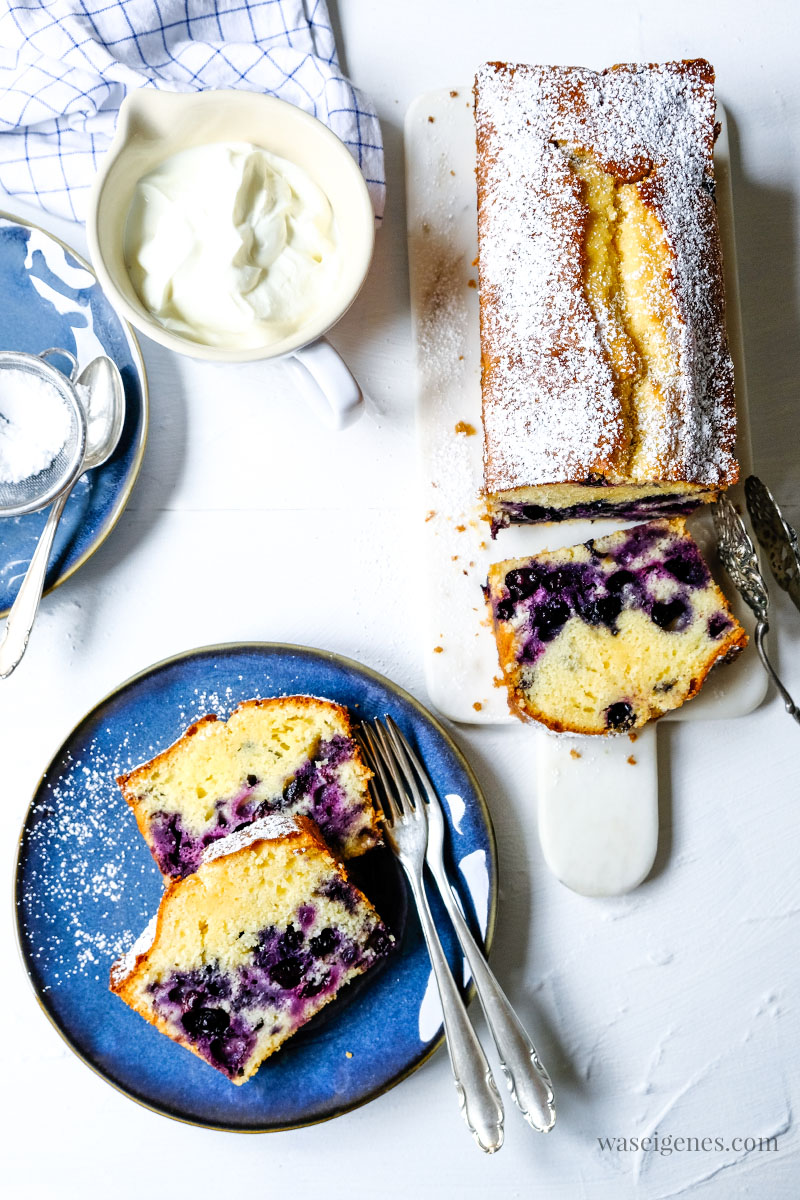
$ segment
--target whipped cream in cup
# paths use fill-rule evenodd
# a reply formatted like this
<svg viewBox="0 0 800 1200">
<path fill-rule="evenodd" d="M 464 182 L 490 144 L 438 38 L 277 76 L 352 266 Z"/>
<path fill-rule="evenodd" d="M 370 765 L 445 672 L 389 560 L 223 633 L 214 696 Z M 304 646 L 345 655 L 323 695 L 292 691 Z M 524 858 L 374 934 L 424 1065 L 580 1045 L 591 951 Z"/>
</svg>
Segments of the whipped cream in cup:
<svg viewBox="0 0 800 1200">
<path fill-rule="evenodd" d="M 227 348 L 255 348 L 269 346 L 302 326 L 336 284 L 341 265 L 334 217 L 328 198 L 301 167 L 252 144 L 219 142 L 187 149 L 170 156 L 136 183 L 125 227 L 124 252 L 127 270 L 142 304 L 164 327 L 196 342 Z"/>
<path fill-rule="evenodd" d="M 322 336 L 349 308 L 369 271 L 374 241 L 374 214 L 362 172 L 346 147 L 326 126 L 295 106 L 266 95 L 241 91 L 210 91 L 187 94 L 144 89 L 130 93 L 121 106 L 116 135 L 93 184 L 87 233 L 92 261 L 104 289 L 115 308 L 140 331 L 175 352 L 211 361 L 239 362 L 287 358 L 298 390 L 329 426 L 341 427 L 358 415 L 363 395 L 344 361 Z"/>
</svg>

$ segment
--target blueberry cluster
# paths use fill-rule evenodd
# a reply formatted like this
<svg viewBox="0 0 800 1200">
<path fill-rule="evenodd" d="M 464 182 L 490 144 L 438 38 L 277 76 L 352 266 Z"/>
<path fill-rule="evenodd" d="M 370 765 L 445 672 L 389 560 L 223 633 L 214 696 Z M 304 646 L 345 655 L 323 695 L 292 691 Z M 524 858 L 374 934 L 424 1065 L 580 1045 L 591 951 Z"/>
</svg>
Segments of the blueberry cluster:
<svg viewBox="0 0 800 1200">
<path fill-rule="evenodd" d="M 389 935 L 379 922 L 361 947 L 337 927 L 328 925 L 309 937 L 300 926 L 308 922 L 308 913 L 298 915 L 298 925 L 291 923 L 283 929 L 271 925 L 260 932 L 250 961 L 231 972 L 223 971 L 217 962 L 188 972 L 176 972 L 167 979 L 151 985 L 150 990 L 156 1010 L 180 1026 L 186 1038 L 209 1061 L 231 1077 L 242 1075 L 263 1020 L 252 1021 L 252 1009 L 288 1007 L 292 1018 L 299 1024 L 305 1019 L 308 1000 L 336 989 L 345 968 L 367 965 L 386 954 L 392 945 Z"/>
<path fill-rule="evenodd" d="M 178 812 L 156 812 L 151 819 L 150 826 L 154 853 L 162 873 L 173 878 L 182 878 L 194 872 L 200 866 L 204 849 L 221 838 L 270 813 L 291 809 L 312 817 L 334 849 L 338 849 L 361 815 L 357 807 L 350 805 L 337 777 L 337 768 L 354 754 L 354 742 L 342 734 L 320 743 L 315 758 L 304 763 L 284 787 L 282 793 L 256 802 L 253 796 L 260 779 L 250 773 L 238 794 L 232 798 L 217 800 L 214 824 L 200 835 L 190 833 Z"/>
<path fill-rule="evenodd" d="M 568 507 L 558 508 L 514 502 L 502 502 L 492 528 L 493 536 L 498 529 L 513 523 L 547 523 L 612 516 L 622 520 L 645 520 L 664 515 L 675 516 L 688 516 L 697 506 L 697 499 L 689 499 L 683 494 L 668 494 L 624 502 L 614 501 L 612 491 L 611 498 L 575 504 Z M 591 481 L 593 487 L 600 481 Z"/>
<path fill-rule="evenodd" d="M 238 1005 L 232 1003 L 234 988 L 231 977 L 216 965 L 209 965 L 187 972 L 177 972 L 165 981 L 151 986 L 155 1008 L 164 1015 L 179 1022 L 186 1037 L 204 1057 L 232 1078 L 243 1074 L 245 1064 L 255 1046 L 257 1030 L 237 1009 Z"/>
<path fill-rule="evenodd" d="M 674 543 L 665 554 L 648 554 L 653 540 L 664 534 L 643 526 L 633 530 L 625 541 L 608 554 L 598 555 L 592 541 L 586 543 L 591 555 L 589 561 L 552 564 L 533 559 L 524 566 L 510 570 L 505 577 L 505 593 L 496 603 L 495 614 L 498 621 L 511 621 L 524 607 L 526 625 L 519 661 L 535 662 L 547 644 L 557 636 L 571 617 L 577 616 L 589 625 L 604 626 L 614 635 L 618 632 L 618 619 L 623 609 L 640 609 L 661 629 L 669 632 L 685 630 L 693 618 L 689 592 L 707 586 L 709 574 L 694 546 L 686 542 Z M 677 586 L 669 600 L 658 599 L 650 585 L 665 578 Z M 717 623 L 714 630 L 709 626 L 709 635 L 718 638 L 727 626 Z M 633 565 L 645 556 L 644 564 Z"/>
</svg>

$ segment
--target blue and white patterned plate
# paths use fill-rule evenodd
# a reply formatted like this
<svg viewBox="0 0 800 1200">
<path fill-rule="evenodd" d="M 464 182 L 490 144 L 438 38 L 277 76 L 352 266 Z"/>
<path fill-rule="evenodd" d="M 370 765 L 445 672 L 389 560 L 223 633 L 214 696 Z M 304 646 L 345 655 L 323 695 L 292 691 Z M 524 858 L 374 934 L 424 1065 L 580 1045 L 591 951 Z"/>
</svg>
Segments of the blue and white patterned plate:
<svg viewBox="0 0 800 1200">
<path fill-rule="evenodd" d="M 82 366 L 101 353 L 115 360 L 122 374 L 126 398 L 126 418 L 119 446 L 105 465 L 85 475 L 74 488 L 58 528 L 45 585 L 49 591 L 78 569 L 104 541 L 126 505 L 141 464 L 147 435 L 148 401 L 144 365 L 133 330 L 114 312 L 89 265 L 61 241 L 35 227 L 0 212 L 0 349 L 36 353 L 54 346 L 70 351 Z M 0 616 L 11 607 L 47 517 L 48 509 L 25 516 L 0 520 Z M 53 359 L 52 365 L 69 368 L 66 360 Z"/>
<path fill-rule="evenodd" d="M 450 874 L 474 927 L 489 944 L 493 932 L 496 897 L 496 857 L 490 817 L 473 773 L 443 727 L 412 697 L 375 672 L 331 653 L 288 645 L 247 643 L 201 648 L 159 663 L 127 682 L 96 706 L 65 741 L 39 784 L 23 828 L 16 875 L 17 926 L 24 963 L 43 1008 L 75 1052 L 113 1084 L 138 1101 L 169 1116 L 210 1127 L 241 1131 L 269 1131 L 326 1120 L 364 1103 L 388 1089 L 424 1062 L 441 1041 L 441 1014 L 416 913 L 409 910 L 405 882 L 389 850 L 380 848 L 368 853 L 350 872 L 395 934 L 399 948 L 385 962 L 347 988 L 240 1088 L 153 1028 L 107 989 L 112 960 L 130 945 L 155 911 L 162 889 L 159 873 L 114 780 L 116 775 L 171 744 L 193 720 L 209 710 L 225 716 L 245 698 L 310 692 L 343 703 L 357 720 L 391 714 L 422 756 L 444 805 L 449 830 Z M 460 979 L 464 966 L 437 895 L 430 896 L 450 964 Z"/>
</svg>

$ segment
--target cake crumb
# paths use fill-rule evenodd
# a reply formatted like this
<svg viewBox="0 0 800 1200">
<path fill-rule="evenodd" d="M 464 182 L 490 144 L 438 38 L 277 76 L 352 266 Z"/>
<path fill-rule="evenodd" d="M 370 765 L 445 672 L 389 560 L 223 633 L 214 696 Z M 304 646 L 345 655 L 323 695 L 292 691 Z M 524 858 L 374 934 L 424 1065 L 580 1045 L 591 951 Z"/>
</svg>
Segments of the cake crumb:
<svg viewBox="0 0 800 1200">
<path fill-rule="evenodd" d="M 582 757 L 581 753 L 574 748 L 570 748 L 570 757 L 576 760 Z"/>
<path fill-rule="evenodd" d="M 433 652 L 437 654 L 442 653 L 443 651 L 443 647 L 439 645 L 435 646 Z"/>
<path fill-rule="evenodd" d="M 468 281 L 468 287 L 475 289 L 477 288 L 477 281 L 474 279 L 470 278 Z"/>
<path fill-rule="evenodd" d="M 430 115 L 427 117 L 429 123 L 433 123 L 436 121 L 435 120 L 434 116 Z"/>
<path fill-rule="evenodd" d="M 436 514 L 436 510 L 429 510 L 425 517 L 425 523 L 429 522 Z"/>
<path fill-rule="evenodd" d="M 455 555 L 451 556 L 451 561 L 458 561 L 459 557 L 459 555 Z"/>
<path fill-rule="evenodd" d="M 473 436 L 476 434 L 476 430 L 474 426 L 468 422 L 461 420 L 456 423 L 454 429 L 457 434 L 463 434 L 466 436 Z"/>
<path fill-rule="evenodd" d="M 460 524 L 455 526 L 456 531 L 461 532 L 467 531 L 466 530 L 466 525 L 462 524 Z"/>
<path fill-rule="evenodd" d="M 478 701 L 474 701 L 472 706 L 475 711 L 481 711 L 483 707 L 482 703 Z"/>
<path fill-rule="evenodd" d="M 450 90 L 449 94 L 451 98 L 457 98 L 459 94 L 457 90 Z"/>
<path fill-rule="evenodd" d="M 630 741 L 633 743 L 637 740 L 638 734 L 635 732 L 630 732 L 628 735 Z"/>
<path fill-rule="evenodd" d="M 455 171 L 451 169 L 450 171 L 450 175 L 454 177 L 455 177 Z"/>
<path fill-rule="evenodd" d="M 473 259 L 471 264 L 473 267 L 477 267 L 479 263 L 479 257 L 477 256 Z"/>
<path fill-rule="evenodd" d="M 637 761 L 635 757 L 633 755 L 629 755 L 627 759 L 627 763 L 631 765 L 636 765 Z"/>
<path fill-rule="evenodd" d="M 464 361 L 464 356 L 463 354 L 458 356 L 458 361 Z"/>
<path fill-rule="evenodd" d="M 353 1054 L 351 1051 L 347 1051 L 346 1050 L 345 1055 L 348 1059 L 352 1059 L 353 1058 Z"/>
</svg>

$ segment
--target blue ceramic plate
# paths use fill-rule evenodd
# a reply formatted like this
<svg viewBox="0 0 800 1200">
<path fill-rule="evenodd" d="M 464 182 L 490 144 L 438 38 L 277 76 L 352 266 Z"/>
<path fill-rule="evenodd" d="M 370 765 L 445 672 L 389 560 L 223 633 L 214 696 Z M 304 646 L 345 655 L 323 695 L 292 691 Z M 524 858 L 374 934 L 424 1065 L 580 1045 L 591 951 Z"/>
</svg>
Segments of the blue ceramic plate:
<svg viewBox="0 0 800 1200">
<path fill-rule="evenodd" d="M 81 367 L 101 353 L 115 360 L 122 374 L 126 398 L 126 418 L 119 446 L 106 464 L 84 476 L 75 487 L 59 524 L 45 585 L 47 591 L 61 583 L 89 558 L 110 532 L 126 504 L 141 465 L 147 433 L 148 402 L 144 366 L 136 338 L 128 325 L 115 314 L 88 264 L 64 244 L 42 230 L 0 213 L 0 349 L 37 353 L 55 346 L 73 353 Z M 41 512 L 0 520 L 0 616 L 11 607 L 47 517 L 47 509 Z M 48 361 L 69 371 L 69 362 L 55 358 Z"/>
<path fill-rule="evenodd" d="M 109 1081 L 136 1100 L 169 1116 L 206 1126 L 239 1131 L 267 1131 L 311 1123 L 336 1116 L 379 1095 L 419 1066 L 441 1042 L 441 1014 L 416 913 L 409 910 L 405 883 L 389 850 L 379 848 L 366 855 L 351 872 L 397 937 L 398 949 L 389 959 L 347 988 L 240 1088 L 158 1032 L 107 990 L 112 960 L 132 943 L 157 907 L 163 884 L 114 776 L 171 744 L 193 720 L 209 710 L 225 716 L 243 699 L 307 692 L 344 703 L 356 719 L 391 714 L 420 752 L 444 805 L 449 825 L 450 874 L 476 930 L 489 943 L 494 927 L 496 864 L 492 825 L 475 777 L 445 730 L 417 701 L 377 673 L 333 654 L 294 646 L 254 643 L 207 647 L 164 661 L 125 683 L 102 702 L 75 728 L 45 773 L 24 823 L 17 867 L 16 890 L 19 940 L 25 965 L 42 1006 L 74 1051 Z M 430 897 L 450 962 L 460 978 L 463 964 L 437 896 Z"/>
</svg>

